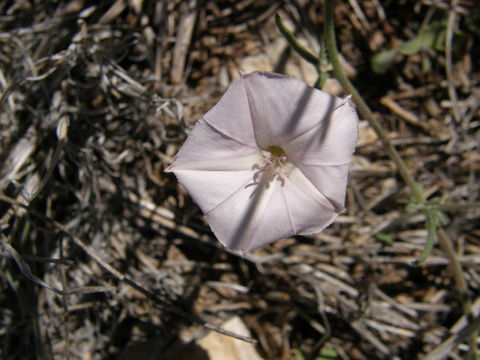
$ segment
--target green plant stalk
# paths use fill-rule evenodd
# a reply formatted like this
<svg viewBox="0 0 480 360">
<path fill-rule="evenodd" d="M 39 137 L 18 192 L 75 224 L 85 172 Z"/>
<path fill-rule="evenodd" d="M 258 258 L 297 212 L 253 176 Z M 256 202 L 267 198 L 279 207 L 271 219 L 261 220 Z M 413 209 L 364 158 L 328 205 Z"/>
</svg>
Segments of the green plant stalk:
<svg viewBox="0 0 480 360">
<path fill-rule="evenodd" d="M 275 22 L 279 30 L 293 49 L 303 58 L 308 62 L 312 64 L 317 67 L 319 63 L 319 59 L 305 48 L 295 37 L 292 33 L 283 23 L 278 13 L 275 17 Z"/>
<path fill-rule="evenodd" d="M 387 152 L 396 165 L 400 174 L 411 191 L 416 201 L 420 204 L 425 203 L 425 199 L 418 183 L 414 180 L 402 158 L 391 143 L 383 129 L 370 109 L 353 85 L 349 80 L 344 73 L 339 60 L 339 56 L 336 43 L 334 28 L 334 0 L 325 0 L 324 7 L 325 25 L 325 41 L 329 58 L 333 67 L 333 73 L 347 91 L 352 94 L 352 97 L 357 106 L 360 113 L 370 124 L 383 143 Z M 438 233 L 441 247 L 449 259 L 458 292 L 461 296 L 461 300 L 464 314 L 470 319 L 473 315 L 470 297 L 468 295 L 468 288 L 464 278 L 461 265 L 451 244 L 443 229 L 434 227 L 434 221 L 430 212 L 427 212 L 427 227 L 429 232 L 436 228 Z M 476 339 L 476 331 L 469 337 L 470 355 L 471 359 L 475 359 L 477 354 Z M 429 234 L 429 239 L 434 239 L 434 235 Z"/>
<path fill-rule="evenodd" d="M 455 11 L 458 4 L 458 0 L 452 0 L 451 5 L 449 12 L 448 18 L 447 29 L 445 39 L 445 63 L 446 72 L 448 83 L 448 91 L 449 95 L 452 105 L 452 110 L 455 120 L 458 124 L 461 120 L 461 116 L 459 107 L 458 102 L 458 98 L 455 87 L 454 81 L 452 61 L 452 45 L 454 33 L 454 29 L 456 20 L 456 15 Z"/>
<path fill-rule="evenodd" d="M 275 22 L 278 29 L 288 42 L 292 49 L 305 60 L 315 66 L 318 76 L 317 80 L 315 83 L 314 87 L 318 89 L 322 89 L 325 83 L 329 76 L 329 72 L 322 71 L 322 65 L 328 60 L 326 56 L 325 48 L 323 39 L 321 40 L 320 53 L 318 57 L 314 55 L 301 44 L 296 38 L 293 34 L 285 25 L 278 14 L 275 14 Z"/>
<path fill-rule="evenodd" d="M 320 51 L 317 66 L 316 64 L 316 69 L 318 76 L 318 78 L 314 86 L 316 88 L 322 90 L 325 84 L 326 80 L 330 77 L 330 73 L 327 71 L 323 71 L 322 66 L 327 63 L 328 63 L 328 58 L 326 53 L 324 36 L 323 38 L 323 35 L 320 40 Z"/>
<path fill-rule="evenodd" d="M 434 216 L 433 212 L 430 210 L 425 212 L 426 220 L 426 224 L 428 236 L 426 244 L 421 254 L 412 264 L 416 266 L 422 264 L 428 257 L 432 250 L 435 243 L 437 239 L 436 222 L 435 224 Z"/>
<path fill-rule="evenodd" d="M 424 199 L 421 188 L 412 176 L 403 160 L 395 148 L 391 143 L 387 135 L 373 113 L 343 71 L 339 58 L 334 31 L 333 16 L 334 0 L 326 0 L 324 12 L 325 16 L 325 41 L 329 58 L 333 68 L 333 73 L 343 86 L 351 95 L 360 113 L 370 124 L 384 145 L 387 152 L 396 165 L 399 172 L 405 182 L 411 190 L 417 202 L 422 203 Z"/>
</svg>

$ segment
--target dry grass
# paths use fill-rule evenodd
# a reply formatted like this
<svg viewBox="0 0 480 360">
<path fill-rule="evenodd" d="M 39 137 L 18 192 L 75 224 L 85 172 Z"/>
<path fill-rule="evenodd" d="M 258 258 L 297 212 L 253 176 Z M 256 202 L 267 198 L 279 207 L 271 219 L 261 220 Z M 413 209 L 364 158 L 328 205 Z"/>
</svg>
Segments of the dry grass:
<svg viewBox="0 0 480 360">
<path fill-rule="evenodd" d="M 286 72 L 310 81 L 312 71 L 284 43 L 274 26 L 273 15 L 277 10 L 310 49 L 317 49 L 322 20 L 321 1 L 187 1 L 113 0 L 103 1 L 0 1 L 0 256 L 0 357 L 7 359 L 117 359 L 131 345 L 154 340 L 160 353 L 201 333 L 203 320 L 216 327 L 233 315 L 240 315 L 258 342 L 258 350 L 267 359 L 292 359 L 296 350 L 307 356 L 332 347 L 341 359 L 419 359 L 463 328 L 465 320 L 446 255 L 437 247 L 420 268 L 410 264 L 422 251 L 426 238 L 424 215 L 408 214 L 400 201 L 410 196 L 374 133 L 363 123 L 360 142 L 352 165 L 347 209 L 332 226 L 318 236 L 281 240 L 242 259 L 224 250 L 214 238 L 200 212 L 171 174 L 163 173 L 196 120 L 216 102 L 239 69 Z M 461 34 L 455 34 L 451 53 L 429 48 L 402 58 L 384 75 L 375 75 L 369 66 L 372 55 L 415 37 L 421 24 L 447 20 L 452 11 L 441 1 L 349 1 L 339 1 L 336 13 L 337 36 L 347 69 L 382 123 L 430 201 L 445 201 L 442 208 L 448 217 L 447 233 L 457 253 L 477 315 L 480 309 L 479 150 L 480 128 L 480 50 L 479 9 L 474 0 L 459 1 L 456 18 Z M 468 349 L 465 341 L 453 350 L 441 350 L 452 359 L 460 359 Z M 428 58 L 431 68 L 421 70 Z M 329 89 L 340 91 L 333 81 Z"/>
</svg>

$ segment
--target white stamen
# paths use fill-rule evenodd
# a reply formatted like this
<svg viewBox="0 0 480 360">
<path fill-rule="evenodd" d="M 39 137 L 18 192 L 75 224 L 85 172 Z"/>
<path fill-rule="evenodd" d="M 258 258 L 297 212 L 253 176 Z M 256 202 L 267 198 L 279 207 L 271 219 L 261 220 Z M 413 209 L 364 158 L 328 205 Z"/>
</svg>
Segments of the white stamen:
<svg viewBox="0 0 480 360">
<path fill-rule="evenodd" d="M 265 150 L 261 150 L 262 159 L 260 164 L 256 164 L 253 166 L 253 170 L 256 170 L 253 177 L 254 183 L 258 183 L 259 176 L 263 174 L 268 176 L 269 180 L 266 184 L 267 188 L 271 182 L 276 179 L 284 186 L 285 180 L 290 174 L 291 168 L 286 155 L 282 148 L 275 146 L 271 146 Z"/>
</svg>

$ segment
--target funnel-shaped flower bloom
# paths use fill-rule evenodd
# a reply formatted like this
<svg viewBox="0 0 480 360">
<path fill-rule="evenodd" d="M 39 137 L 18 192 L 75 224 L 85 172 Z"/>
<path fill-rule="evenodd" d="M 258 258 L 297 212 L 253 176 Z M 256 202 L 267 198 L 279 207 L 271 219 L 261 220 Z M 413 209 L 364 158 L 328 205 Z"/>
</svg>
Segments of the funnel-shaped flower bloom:
<svg viewBox="0 0 480 360">
<path fill-rule="evenodd" d="M 218 103 L 198 122 L 167 171 L 173 171 L 203 212 L 215 235 L 228 248 L 244 253 L 280 239 L 298 234 L 307 235 L 319 232 L 332 222 L 344 206 L 349 164 L 356 144 L 358 133 L 358 117 L 350 100 L 338 98 L 308 86 L 298 80 L 274 73 L 256 72 L 241 77 L 231 85 Z"/>
</svg>

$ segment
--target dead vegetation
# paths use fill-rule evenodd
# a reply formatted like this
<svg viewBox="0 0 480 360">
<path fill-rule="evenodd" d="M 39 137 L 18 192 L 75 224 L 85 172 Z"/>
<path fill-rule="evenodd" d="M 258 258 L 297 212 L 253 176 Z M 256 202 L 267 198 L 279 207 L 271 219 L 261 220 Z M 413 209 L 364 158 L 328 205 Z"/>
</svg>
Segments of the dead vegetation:
<svg viewBox="0 0 480 360">
<path fill-rule="evenodd" d="M 214 104 L 239 71 L 269 70 L 286 73 L 314 83 L 316 70 L 289 49 L 274 24 L 273 16 L 277 11 L 305 45 L 316 53 L 323 20 L 320 1 L 187 1 L 111 0 L 96 3 L 84 0 L 58 1 L 32 1 L 8 0 L 0 3 L 0 254 L 0 357 L 7 359 L 142 359 L 142 351 L 164 358 L 206 357 L 192 352 L 192 345 L 205 331 L 202 320 L 215 327 L 237 314 L 248 327 L 263 359 L 292 359 L 297 352 L 313 358 L 323 349 L 341 359 L 414 359 L 429 353 L 458 360 L 467 353 L 467 340 L 448 348 L 449 336 L 461 334 L 467 321 L 446 254 L 436 247 L 422 267 L 412 267 L 426 240 L 425 216 L 406 212 L 402 200 L 408 200 L 409 193 L 369 125 L 361 123 L 361 136 L 351 171 L 347 210 L 324 233 L 308 238 L 283 239 L 242 259 L 224 250 L 214 238 L 200 212 L 166 168 L 196 120 Z M 348 1 L 338 1 L 336 12 L 337 37 L 349 75 L 376 113 L 428 198 L 438 202 L 449 220 L 446 230 L 460 263 L 477 318 L 480 310 L 479 149 L 480 112 L 479 8 L 475 1 Z M 420 28 L 440 23 L 436 36 L 453 36 L 451 49 L 424 45 L 407 55 L 399 52 L 383 75 L 372 71 L 370 60 L 381 51 L 395 49 L 418 36 Z M 327 90 L 341 95 L 337 82 L 327 81 Z"/>
</svg>

